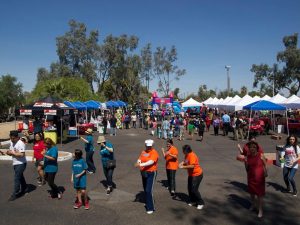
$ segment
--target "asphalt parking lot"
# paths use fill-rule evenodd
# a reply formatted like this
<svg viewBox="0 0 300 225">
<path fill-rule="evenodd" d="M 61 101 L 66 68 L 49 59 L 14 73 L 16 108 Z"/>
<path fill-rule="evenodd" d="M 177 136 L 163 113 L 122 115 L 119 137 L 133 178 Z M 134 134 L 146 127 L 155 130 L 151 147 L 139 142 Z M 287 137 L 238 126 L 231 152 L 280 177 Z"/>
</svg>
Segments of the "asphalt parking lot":
<svg viewBox="0 0 300 225">
<path fill-rule="evenodd" d="M 153 138 L 155 142 L 154 146 L 158 151 L 160 155 L 158 170 L 158 174 L 154 188 L 154 194 L 156 211 L 151 215 L 146 214 L 142 201 L 142 184 L 139 172 L 133 165 L 144 146 L 144 140 L 150 138 L 149 131 L 142 129 L 119 130 L 117 136 L 106 136 L 114 145 L 117 164 L 114 174 L 114 182 L 117 188 L 107 197 L 103 184 L 104 176 L 101 166 L 99 151 L 95 152 L 94 159 L 97 169 L 96 174 L 88 175 L 88 190 L 90 198 L 90 210 L 85 210 L 81 208 L 77 210 L 73 209 L 75 192 L 70 182 L 71 174 L 71 160 L 59 162 L 59 171 L 56 178 L 56 184 L 65 190 L 62 200 L 48 198 L 48 185 L 38 187 L 36 181 L 37 176 L 33 163 L 28 162 L 25 177 L 30 189 L 30 193 L 12 202 L 7 201 L 13 189 L 13 169 L 10 161 L 0 161 L 1 176 L 0 181 L 0 206 L 1 212 L 0 225 L 48 225 L 53 224 L 66 225 L 77 224 L 117 225 L 121 224 L 140 225 L 150 224 L 157 225 L 179 224 L 184 225 L 195 225 L 202 224 L 206 225 L 257 224 L 292 225 L 300 224 L 300 196 L 296 197 L 280 192 L 284 185 L 281 168 L 273 165 L 268 166 L 269 176 L 266 181 L 266 193 L 263 219 L 258 219 L 256 213 L 249 211 L 250 199 L 247 190 L 247 183 L 246 174 L 243 163 L 236 160 L 238 142 L 229 137 L 220 136 L 216 137 L 211 132 L 205 132 L 205 136 L 202 142 L 196 140 L 174 141 L 180 153 L 179 158 L 184 159 L 180 148 L 185 144 L 190 144 L 200 159 L 200 163 L 204 171 L 204 177 L 200 186 L 200 191 L 205 203 L 204 210 L 199 210 L 186 204 L 187 198 L 187 172 L 183 170 L 178 170 L 176 175 L 177 197 L 172 199 L 165 187 L 166 177 L 164 162 L 160 149 L 166 145 L 164 140 Z M 284 140 L 273 140 L 268 136 L 261 136 L 256 139 L 263 147 L 265 152 L 275 152 L 276 144 L 283 144 Z M 79 140 L 74 140 L 66 144 L 58 146 L 60 150 L 72 152 L 77 148 L 83 149 L 83 143 Z M 300 176 L 299 171 L 295 177 L 298 187 L 300 187 Z M 95 143 L 97 135 L 95 132 Z"/>
</svg>

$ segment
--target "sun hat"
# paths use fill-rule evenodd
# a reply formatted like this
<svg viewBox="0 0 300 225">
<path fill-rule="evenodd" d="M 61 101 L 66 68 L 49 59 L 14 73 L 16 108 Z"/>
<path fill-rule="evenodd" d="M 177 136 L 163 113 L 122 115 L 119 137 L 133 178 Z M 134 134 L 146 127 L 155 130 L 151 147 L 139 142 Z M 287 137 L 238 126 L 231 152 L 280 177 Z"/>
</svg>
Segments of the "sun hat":
<svg viewBox="0 0 300 225">
<path fill-rule="evenodd" d="M 104 136 L 99 136 L 97 140 L 97 143 L 102 143 L 106 141 Z"/>
<path fill-rule="evenodd" d="M 26 136 L 22 136 L 24 137 L 21 137 L 21 140 L 27 143 L 28 142 L 28 138 Z"/>
<path fill-rule="evenodd" d="M 152 139 L 148 139 L 146 140 L 145 141 L 145 145 L 148 147 L 153 146 L 154 142 Z"/>
<path fill-rule="evenodd" d="M 94 133 L 92 132 L 94 131 L 90 128 L 88 128 L 85 132 L 85 133 L 90 134 Z"/>
</svg>

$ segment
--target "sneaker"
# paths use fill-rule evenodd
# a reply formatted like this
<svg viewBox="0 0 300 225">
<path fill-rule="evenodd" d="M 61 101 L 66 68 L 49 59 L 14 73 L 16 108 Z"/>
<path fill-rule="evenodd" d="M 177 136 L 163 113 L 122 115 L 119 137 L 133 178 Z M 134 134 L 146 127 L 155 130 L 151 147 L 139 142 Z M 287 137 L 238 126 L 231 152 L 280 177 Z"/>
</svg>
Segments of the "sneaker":
<svg viewBox="0 0 300 225">
<path fill-rule="evenodd" d="M 111 192 L 111 188 L 107 188 L 107 190 L 106 194 L 109 195 L 110 195 Z"/>
<path fill-rule="evenodd" d="M 202 210 L 204 206 L 205 205 L 197 205 L 197 209 L 200 210 Z"/>
<path fill-rule="evenodd" d="M 18 198 L 14 195 L 13 195 L 7 200 L 9 201 L 13 201 L 17 199 Z"/>
<path fill-rule="evenodd" d="M 175 191 L 171 191 L 170 194 L 173 198 L 175 195 Z"/>
<path fill-rule="evenodd" d="M 88 174 L 93 174 L 95 172 L 91 171 L 87 171 Z"/>
<path fill-rule="evenodd" d="M 148 214 L 153 214 L 154 211 L 152 210 L 150 210 L 145 212 Z"/>
<path fill-rule="evenodd" d="M 189 205 L 187 206 L 193 206 L 195 204 L 191 202 L 186 203 Z"/>
<path fill-rule="evenodd" d="M 85 204 L 85 208 L 84 206 L 85 210 L 89 210 L 89 201 L 86 201 Z"/>
<path fill-rule="evenodd" d="M 62 193 L 58 193 L 57 196 L 58 199 L 60 200 L 62 197 Z"/>
<path fill-rule="evenodd" d="M 295 197 L 297 197 L 297 191 L 295 191 L 291 194 Z"/>
<path fill-rule="evenodd" d="M 73 208 L 76 209 L 80 208 L 82 205 L 82 203 L 80 202 L 78 202 L 74 204 Z"/>
</svg>

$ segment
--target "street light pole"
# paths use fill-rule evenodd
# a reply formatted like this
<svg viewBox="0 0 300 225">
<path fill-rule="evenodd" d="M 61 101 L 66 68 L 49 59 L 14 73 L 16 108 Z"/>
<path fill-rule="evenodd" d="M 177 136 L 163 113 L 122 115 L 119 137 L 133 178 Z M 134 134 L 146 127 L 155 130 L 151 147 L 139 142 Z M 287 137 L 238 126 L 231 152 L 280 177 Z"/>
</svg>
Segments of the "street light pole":
<svg viewBox="0 0 300 225">
<path fill-rule="evenodd" d="M 230 90 L 230 82 L 229 71 L 231 67 L 232 66 L 226 65 L 225 68 L 227 71 L 227 96 L 229 96 Z"/>
</svg>

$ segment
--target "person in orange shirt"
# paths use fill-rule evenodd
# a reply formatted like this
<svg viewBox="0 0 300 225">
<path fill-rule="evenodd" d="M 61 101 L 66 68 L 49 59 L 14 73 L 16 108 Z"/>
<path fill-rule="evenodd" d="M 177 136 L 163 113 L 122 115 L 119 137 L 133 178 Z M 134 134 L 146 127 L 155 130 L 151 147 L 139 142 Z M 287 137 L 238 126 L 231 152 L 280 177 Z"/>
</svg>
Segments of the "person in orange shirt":
<svg viewBox="0 0 300 225">
<path fill-rule="evenodd" d="M 182 147 L 185 157 L 184 161 L 179 164 L 179 168 L 183 169 L 187 169 L 188 175 L 188 190 L 190 201 L 187 205 L 192 206 L 195 202 L 197 206 L 197 209 L 201 210 L 204 206 L 204 202 L 198 189 L 201 182 L 203 178 L 203 171 L 199 164 L 199 161 L 197 156 L 192 150 L 190 145 L 185 145 Z"/>
<path fill-rule="evenodd" d="M 154 212 L 155 208 L 154 209 L 153 192 L 152 194 L 154 182 L 156 178 L 157 174 L 157 165 L 158 159 L 159 157 L 157 152 L 153 147 L 154 141 L 151 139 L 149 139 L 145 141 L 146 149 L 142 151 L 136 163 L 135 162 L 135 167 L 140 168 L 142 179 L 143 187 L 146 199 L 146 206 L 147 214 L 151 214 Z"/>
<path fill-rule="evenodd" d="M 167 150 L 166 152 L 164 148 L 162 148 L 162 152 L 166 161 L 166 171 L 168 182 L 168 188 L 171 195 L 172 196 L 174 197 L 175 195 L 175 186 L 176 188 L 175 178 L 176 172 L 178 168 L 178 151 L 176 147 L 172 145 L 174 144 L 173 143 L 172 139 L 167 139 Z"/>
</svg>

